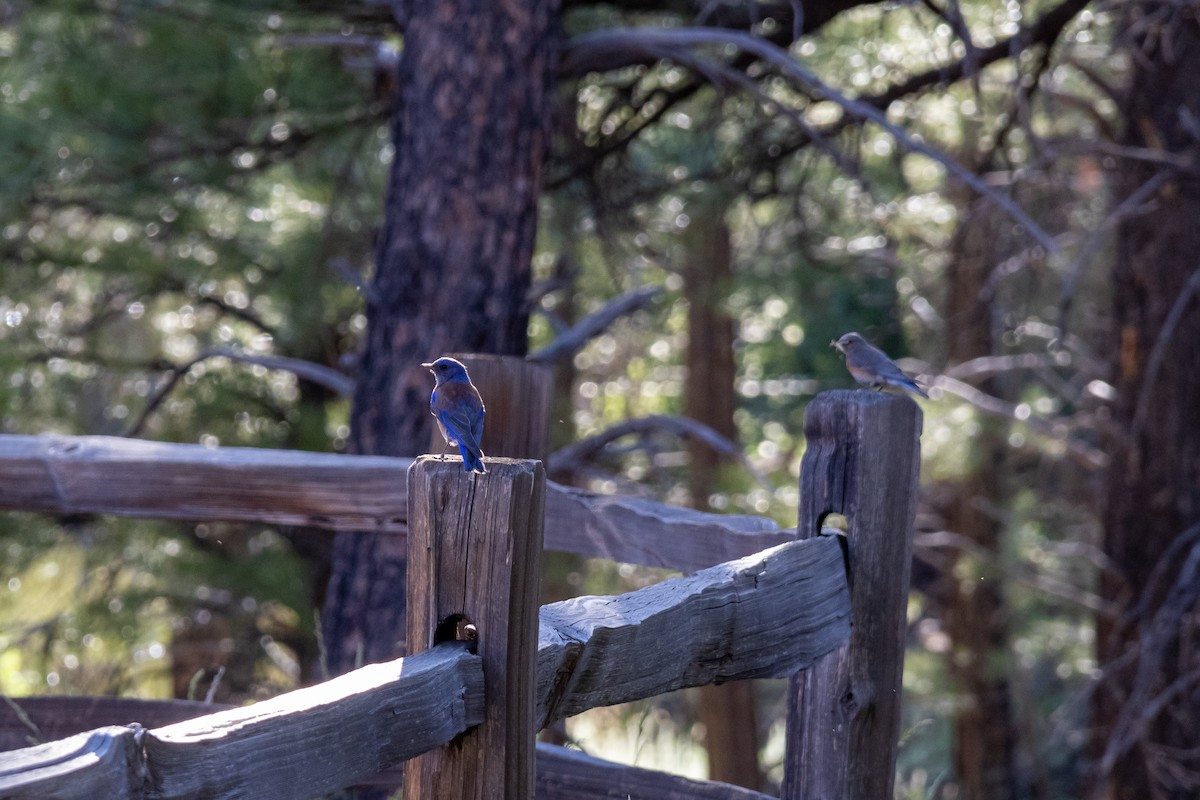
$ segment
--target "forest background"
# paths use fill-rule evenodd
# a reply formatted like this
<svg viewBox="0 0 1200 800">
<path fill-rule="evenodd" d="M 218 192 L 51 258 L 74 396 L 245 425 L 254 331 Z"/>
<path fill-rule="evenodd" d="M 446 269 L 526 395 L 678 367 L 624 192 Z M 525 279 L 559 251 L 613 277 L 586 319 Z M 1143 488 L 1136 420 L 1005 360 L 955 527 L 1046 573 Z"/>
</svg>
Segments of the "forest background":
<svg viewBox="0 0 1200 800">
<path fill-rule="evenodd" d="M 908 798 L 1188 798 L 1200 795 L 1200 346 L 1200 4 L 1194 0 L 923 0 L 919 2 L 610 0 L 393 2 L 2 1 L 0 9 L 0 433 L 114 434 L 177 442 L 413 455 L 429 445 L 426 360 L 446 352 L 531 353 L 555 368 L 553 480 L 795 524 L 804 405 L 818 391 L 852 385 L 828 340 L 858 329 L 928 381 L 897 795 Z M 393 540 L 296 529 L 0 513 L 0 693 L 257 699 L 398 653 L 404 555 Z M 692 691 L 575 718 L 560 734 L 592 753 L 772 789 L 782 761 L 782 685 L 763 682 Z M 546 596 L 621 591 L 662 578 L 661 571 L 554 557 L 547 562 Z M 605 322 L 569 348 L 551 344 L 595 313 Z"/>
</svg>

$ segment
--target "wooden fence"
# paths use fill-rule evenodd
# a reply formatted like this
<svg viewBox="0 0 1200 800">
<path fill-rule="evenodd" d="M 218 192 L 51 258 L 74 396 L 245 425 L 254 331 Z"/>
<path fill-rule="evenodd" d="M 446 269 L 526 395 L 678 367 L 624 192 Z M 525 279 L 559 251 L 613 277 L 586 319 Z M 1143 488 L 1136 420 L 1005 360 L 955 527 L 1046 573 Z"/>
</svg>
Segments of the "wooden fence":
<svg viewBox="0 0 1200 800">
<path fill-rule="evenodd" d="M 395 783 L 403 761 L 406 798 L 766 798 L 758 792 L 614 764 L 533 741 L 537 729 L 587 709 L 654 696 L 674 689 L 749 678 L 790 677 L 783 798 L 891 798 L 898 735 L 905 613 L 919 455 L 920 411 L 909 399 L 859 391 L 821 394 L 808 406 L 798 528 L 785 531 L 765 519 L 700 513 L 639 499 L 598 495 L 549 483 L 538 460 L 493 459 L 487 476 L 468 476 L 453 462 L 160 444 L 102 437 L 0 436 L 0 507 L 57 514 L 95 513 L 193 520 L 243 520 L 409 536 L 408 655 L 245 707 L 212 711 L 201 704 L 77 698 L 25 698 L 0 707 L 0 746 L 20 747 L 35 730 L 45 742 L 0 754 L 0 798 L 314 798 L 352 784 Z M 689 574 L 617 597 L 579 597 L 537 608 L 538 571 L 543 544 L 549 549 L 675 569 Z M 846 531 L 833 535 L 822 523 L 831 512 L 845 516 Z"/>
</svg>

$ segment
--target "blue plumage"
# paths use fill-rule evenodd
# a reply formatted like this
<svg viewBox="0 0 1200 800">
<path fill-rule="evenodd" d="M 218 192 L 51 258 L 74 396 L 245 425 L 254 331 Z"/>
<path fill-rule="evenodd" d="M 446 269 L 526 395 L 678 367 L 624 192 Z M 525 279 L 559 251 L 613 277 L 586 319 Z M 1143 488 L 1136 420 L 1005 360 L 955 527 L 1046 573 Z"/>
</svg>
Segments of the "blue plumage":
<svg viewBox="0 0 1200 800">
<path fill-rule="evenodd" d="M 486 473 L 481 447 L 485 410 L 480 394 L 470 380 L 465 366 L 454 358 L 442 357 L 435 361 L 421 364 L 435 376 L 435 387 L 431 396 L 431 412 L 447 445 L 457 445 L 463 458 L 464 471 Z"/>
</svg>

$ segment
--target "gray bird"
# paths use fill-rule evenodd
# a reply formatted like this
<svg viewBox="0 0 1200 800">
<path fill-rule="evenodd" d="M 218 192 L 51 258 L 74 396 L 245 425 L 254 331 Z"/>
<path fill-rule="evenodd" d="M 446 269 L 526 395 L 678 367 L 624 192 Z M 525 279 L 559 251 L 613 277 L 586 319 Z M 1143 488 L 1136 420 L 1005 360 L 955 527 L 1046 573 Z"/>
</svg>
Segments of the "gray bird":
<svg viewBox="0 0 1200 800">
<path fill-rule="evenodd" d="M 856 332 L 849 332 L 829 344 L 845 356 L 847 369 L 858 384 L 880 390 L 889 385 L 908 390 L 928 399 L 927 395 L 914 380 L 907 375 L 881 351 L 872 345 Z"/>
</svg>

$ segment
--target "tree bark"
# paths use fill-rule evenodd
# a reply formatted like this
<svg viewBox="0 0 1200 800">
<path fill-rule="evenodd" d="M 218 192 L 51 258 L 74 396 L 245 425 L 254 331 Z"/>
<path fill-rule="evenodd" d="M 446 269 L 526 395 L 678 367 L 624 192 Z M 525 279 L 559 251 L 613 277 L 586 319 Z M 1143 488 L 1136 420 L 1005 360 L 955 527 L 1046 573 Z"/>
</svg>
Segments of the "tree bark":
<svg viewBox="0 0 1200 800">
<path fill-rule="evenodd" d="M 1200 753 L 1196 749 L 1200 718 L 1200 687 L 1194 678 L 1200 666 L 1200 630 L 1196 615 L 1200 526 L 1200 271 L 1195 254 L 1200 251 L 1200 183 L 1193 173 L 1173 172 L 1157 191 L 1151 212 L 1124 220 L 1119 229 L 1113 276 L 1114 339 L 1110 348 L 1117 391 L 1104 513 L 1104 548 L 1112 568 L 1101 575 L 1102 597 L 1125 610 L 1116 618 L 1097 619 L 1097 654 L 1103 677 L 1093 700 L 1097 776 L 1096 796 L 1107 798 L 1193 798 L 1200 795 Z M 1144 2 L 1126 10 L 1123 26 L 1133 72 L 1123 108 L 1127 126 L 1123 145 L 1193 159 L 1197 150 L 1196 119 L 1200 119 L 1200 46 L 1199 5 L 1193 0 L 1184 3 Z M 1150 179 L 1157 167 L 1140 162 L 1124 161 L 1115 181 L 1117 202 Z"/>
<path fill-rule="evenodd" d="M 948 552 L 940 572 L 938 597 L 951 647 L 946 663 L 959 697 L 954 719 L 954 765 L 960 796 L 966 800 L 1010 800 L 1018 796 L 1019 784 L 1016 763 L 1016 727 L 1011 700 L 1008 614 L 998 569 L 973 554 L 957 549 Z M 989 204 L 976 201 L 958 229 L 946 275 L 947 294 L 946 323 L 947 361 L 952 364 L 995 354 L 992 311 L 984 297 L 985 284 L 1002 255 L 995 246 L 1008 224 Z M 1003 529 L 994 510 L 1005 505 L 1007 492 L 1000 482 L 1006 450 L 1006 422 L 982 417 L 964 469 L 958 480 L 947 485 L 942 511 L 946 529 L 966 538 L 984 552 L 1001 556 Z M 982 381 L 978 388 L 992 394 L 998 393 L 997 380 Z"/>
<path fill-rule="evenodd" d="M 418 364 L 450 351 L 523 355 L 527 345 L 527 293 L 556 56 L 559 48 L 558 5 L 554 0 L 526 0 L 520 3 L 491 0 L 447 0 L 409 4 L 393 129 L 395 153 L 367 308 L 368 325 L 352 412 L 350 449 L 359 454 L 417 455 L 430 440 L 429 396 L 432 378 Z M 337 536 L 323 622 L 328 668 L 338 674 L 360 663 L 389 659 L 403 653 L 405 539 L 346 532 Z"/>
<path fill-rule="evenodd" d="M 728 439 L 737 439 L 733 413 L 736 409 L 734 345 L 734 321 L 723 306 L 732 289 L 732 245 L 722 209 L 703 198 L 689 208 L 692 219 L 685 236 L 684 294 L 689 304 L 686 389 L 683 414 L 710 427 Z M 698 716 L 705 727 L 710 779 L 758 790 L 762 781 L 758 763 L 759 738 L 752 683 L 744 681 L 698 688 Z M 709 511 L 708 498 L 717 486 L 721 461 L 717 453 L 700 441 L 689 440 L 688 486 L 693 507 Z"/>
</svg>

